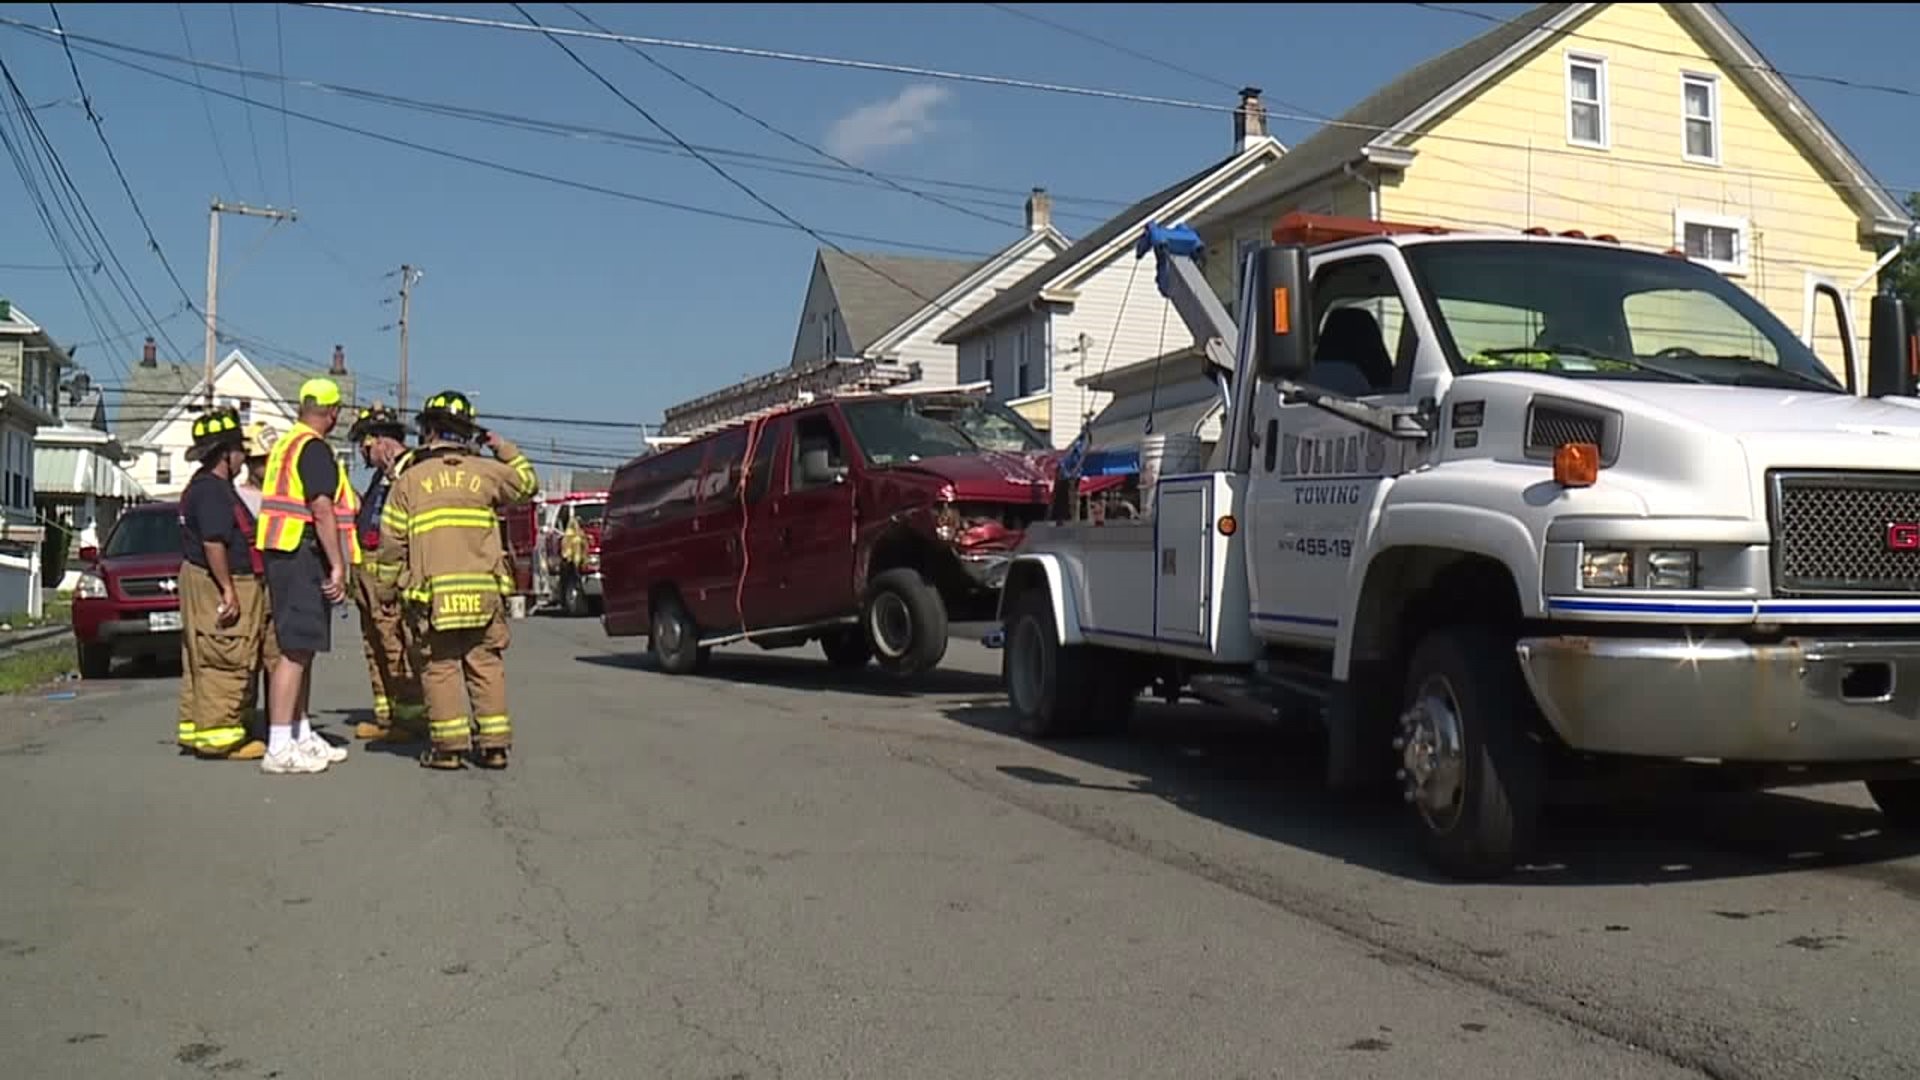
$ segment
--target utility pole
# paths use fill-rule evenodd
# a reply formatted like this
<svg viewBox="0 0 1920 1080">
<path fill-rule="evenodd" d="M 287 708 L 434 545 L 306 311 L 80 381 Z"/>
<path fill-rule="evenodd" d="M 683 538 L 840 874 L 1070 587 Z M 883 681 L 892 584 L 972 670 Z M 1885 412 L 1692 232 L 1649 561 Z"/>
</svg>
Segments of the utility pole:
<svg viewBox="0 0 1920 1080">
<path fill-rule="evenodd" d="M 403 264 L 400 269 L 401 275 L 399 330 L 399 359 L 398 402 L 397 411 L 404 413 L 408 394 L 408 342 L 411 287 L 423 276 L 423 271 L 409 264 Z"/>
<path fill-rule="evenodd" d="M 205 380 L 207 406 L 212 407 L 214 400 L 214 376 L 216 361 L 216 320 L 220 215 L 224 213 L 265 218 L 278 222 L 297 219 L 297 213 L 291 209 L 256 208 L 241 204 L 228 204 L 216 198 L 210 203 L 210 226 L 208 256 L 207 291 L 205 310 Z"/>
</svg>

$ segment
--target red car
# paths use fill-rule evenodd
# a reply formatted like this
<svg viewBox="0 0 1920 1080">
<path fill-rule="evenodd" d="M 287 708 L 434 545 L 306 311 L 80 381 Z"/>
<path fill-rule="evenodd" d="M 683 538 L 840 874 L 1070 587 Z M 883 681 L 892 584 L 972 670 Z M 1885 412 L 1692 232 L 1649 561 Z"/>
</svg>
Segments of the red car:
<svg viewBox="0 0 1920 1080">
<path fill-rule="evenodd" d="M 107 678 L 114 658 L 145 657 L 179 657 L 181 621 L 178 574 L 183 557 L 178 502 L 140 504 L 125 511 L 108 534 L 104 549 L 83 548 L 79 554 L 83 567 L 72 605 L 72 623 L 82 677 L 91 679 Z"/>
</svg>

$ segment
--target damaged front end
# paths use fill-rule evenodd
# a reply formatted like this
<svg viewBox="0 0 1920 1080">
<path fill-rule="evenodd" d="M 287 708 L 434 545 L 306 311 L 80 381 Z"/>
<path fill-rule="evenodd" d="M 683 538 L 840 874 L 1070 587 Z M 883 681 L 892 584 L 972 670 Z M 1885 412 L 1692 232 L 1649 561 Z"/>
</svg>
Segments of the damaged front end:
<svg viewBox="0 0 1920 1080">
<path fill-rule="evenodd" d="M 957 501 L 939 503 L 934 512 L 934 532 L 937 539 L 948 547 L 973 583 L 981 588 L 997 592 L 1000 588 L 1011 560 L 1023 539 L 1027 528 L 1046 514 L 1045 505 L 995 504 Z"/>
</svg>

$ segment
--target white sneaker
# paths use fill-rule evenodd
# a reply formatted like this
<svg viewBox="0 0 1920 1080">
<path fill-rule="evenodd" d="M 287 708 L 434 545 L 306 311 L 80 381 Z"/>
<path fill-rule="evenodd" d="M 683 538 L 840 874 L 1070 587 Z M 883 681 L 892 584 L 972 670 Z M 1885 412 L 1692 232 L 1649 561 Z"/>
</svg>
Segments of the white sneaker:
<svg viewBox="0 0 1920 1080">
<path fill-rule="evenodd" d="M 261 771 L 271 774 L 308 774 L 324 772 L 329 768 L 328 757 L 314 753 L 299 743 L 293 743 L 278 751 L 270 750 L 261 760 Z"/>
<path fill-rule="evenodd" d="M 296 745 L 309 756 L 319 758 L 330 763 L 342 763 L 348 758 L 348 750 L 344 747 L 336 746 L 316 733 L 310 731 L 307 737 L 298 741 Z"/>
</svg>

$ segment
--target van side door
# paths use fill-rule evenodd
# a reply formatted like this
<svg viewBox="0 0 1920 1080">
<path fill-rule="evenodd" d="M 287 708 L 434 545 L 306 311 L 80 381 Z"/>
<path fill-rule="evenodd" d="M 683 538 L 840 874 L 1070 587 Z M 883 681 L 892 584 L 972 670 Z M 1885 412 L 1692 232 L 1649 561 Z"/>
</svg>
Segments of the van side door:
<svg viewBox="0 0 1920 1080">
<path fill-rule="evenodd" d="M 853 588 L 856 543 L 854 509 L 858 462 L 855 444 L 836 407 L 824 406 L 791 414 L 791 438 L 783 452 L 784 481 L 749 525 L 765 544 L 751 548 L 755 562 L 767 557 L 780 582 L 778 588 L 761 594 L 766 616 L 756 617 L 760 625 L 797 626 L 853 612 L 859 606 Z"/>
<path fill-rule="evenodd" d="M 1253 413 L 1258 440 L 1249 491 L 1254 527 L 1250 536 L 1249 569 L 1255 634 L 1264 638 L 1325 645 L 1334 643 L 1363 527 L 1390 479 L 1406 469 L 1411 460 L 1406 445 L 1304 403 L 1285 403 L 1270 384 L 1257 388 Z M 1317 333 L 1314 360 L 1305 382 L 1380 405 L 1406 405 L 1426 318 L 1412 297 L 1418 296 L 1397 252 L 1385 246 L 1340 254 L 1314 268 L 1311 290 Z"/>
</svg>

